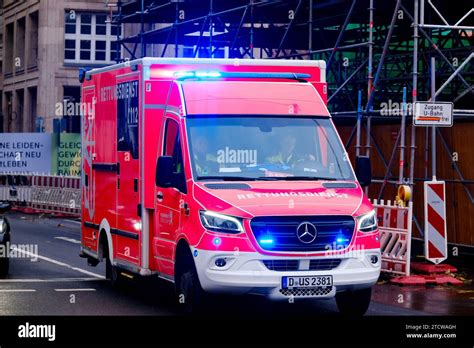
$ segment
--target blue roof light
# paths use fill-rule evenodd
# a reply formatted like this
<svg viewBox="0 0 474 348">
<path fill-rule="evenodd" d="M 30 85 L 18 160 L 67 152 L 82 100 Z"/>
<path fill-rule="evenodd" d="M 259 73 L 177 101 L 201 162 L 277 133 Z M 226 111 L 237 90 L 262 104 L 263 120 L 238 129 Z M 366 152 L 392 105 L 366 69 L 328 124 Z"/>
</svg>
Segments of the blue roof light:
<svg viewBox="0 0 474 348">
<path fill-rule="evenodd" d="M 218 78 L 222 77 L 222 74 L 218 71 L 178 71 L 174 73 L 174 76 L 178 78 L 195 78 L 193 77 L 200 78 Z"/>
<path fill-rule="evenodd" d="M 201 78 L 205 77 L 212 78 L 216 78 L 221 77 L 221 73 L 220 73 L 217 71 L 196 71 L 195 74 L 195 76 Z"/>
<path fill-rule="evenodd" d="M 193 77 L 195 76 L 195 72 L 193 71 L 178 71 L 174 73 L 175 76 L 179 78 L 189 77 Z"/>
</svg>

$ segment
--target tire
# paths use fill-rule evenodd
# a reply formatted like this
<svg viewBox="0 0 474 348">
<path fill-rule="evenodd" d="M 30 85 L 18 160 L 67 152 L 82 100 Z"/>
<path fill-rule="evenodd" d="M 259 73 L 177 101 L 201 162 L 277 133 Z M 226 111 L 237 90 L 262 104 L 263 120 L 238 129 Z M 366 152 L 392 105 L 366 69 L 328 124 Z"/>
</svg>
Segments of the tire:
<svg viewBox="0 0 474 348">
<path fill-rule="evenodd" d="M 120 274 L 121 270 L 117 267 L 112 265 L 110 259 L 110 257 L 106 257 L 106 277 L 110 282 L 112 286 L 112 287 L 117 288 L 117 289 L 122 287 L 123 283 L 123 278 Z"/>
<path fill-rule="evenodd" d="M 208 303 L 208 296 L 202 288 L 199 280 L 194 261 L 189 253 L 186 258 L 177 265 L 175 277 L 176 277 L 175 285 L 176 299 L 179 307 L 182 312 L 186 314 L 197 313 L 202 313 Z"/>
<path fill-rule="evenodd" d="M 0 278 L 3 278 L 7 276 L 9 272 L 9 259 L 8 257 L 6 258 L 0 258 Z"/>
<path fill-rule="evenodd" d="M 370 288 L 352 291 L 347 291 L 341 292 L 336 294 L 336 301 L 338 309 L 341 314 L 347 316 L 356 317 L 363 316 L 367 311 L 371 301 L 371 295 L 372 291 L 371 287 Z"/>
</svg>

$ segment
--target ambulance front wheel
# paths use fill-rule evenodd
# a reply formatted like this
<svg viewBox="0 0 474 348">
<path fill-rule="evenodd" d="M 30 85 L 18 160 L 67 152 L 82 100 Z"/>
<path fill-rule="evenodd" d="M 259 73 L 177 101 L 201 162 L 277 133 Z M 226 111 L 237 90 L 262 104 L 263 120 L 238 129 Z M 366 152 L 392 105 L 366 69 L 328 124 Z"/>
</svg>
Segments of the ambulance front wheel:
<svg viewBox="0 0 474 348">
<path fill-rule="evenodd" d="M 183 312 L 189 314 L 191 313 L 202 312 L 207 302 L 207 295 L 204 291 L 201 286 L 193 259 L 190 254 L 185 254 L 177 263 L 175 277 L 176 296 L 178 305 Z"/>
<path fill-rule="evenodd" d="M 357 290 L 341 292 L 336 294 L 336 301 L 339 311 L 342 315 L 349 316 L 361 316 L 365 314 L 370 304 L 371 300 L 371 293 L 373 289 L 369 288 Z"/>
</svg>

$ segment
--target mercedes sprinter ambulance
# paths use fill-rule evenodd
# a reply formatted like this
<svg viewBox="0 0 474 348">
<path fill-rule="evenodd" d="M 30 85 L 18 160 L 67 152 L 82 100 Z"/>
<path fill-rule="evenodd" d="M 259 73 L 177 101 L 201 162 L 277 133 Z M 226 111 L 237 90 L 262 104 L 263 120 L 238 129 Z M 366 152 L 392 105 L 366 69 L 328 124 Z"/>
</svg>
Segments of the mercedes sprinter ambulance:
<svg viewBox="0 0 474 348">
<path fill-rule="evenodd" d="M 327 90 L 324 61 L 144 58 L 81 73 L 83 114 L 82 131 L 82 224 L 81 255 L 93 266 L 106 261 L 106 275 L 115 285 L 126 275 L 157 276 L 174 283 L 179 301 L 188 310 L 199 307 L 208 293 L 257 294 L 276 300 L 305 298 L 318 299 L 335 297 L 340 311 L 347 314 L 364 314 L 370 302 L 371 289 L 379 277 L 381 260 L 378 229 L 374 210 L 361 188 L 370 183 L 370 160 L 365 157 L 355 158 L 355 172 L 326 106 Z"/>
</svg>

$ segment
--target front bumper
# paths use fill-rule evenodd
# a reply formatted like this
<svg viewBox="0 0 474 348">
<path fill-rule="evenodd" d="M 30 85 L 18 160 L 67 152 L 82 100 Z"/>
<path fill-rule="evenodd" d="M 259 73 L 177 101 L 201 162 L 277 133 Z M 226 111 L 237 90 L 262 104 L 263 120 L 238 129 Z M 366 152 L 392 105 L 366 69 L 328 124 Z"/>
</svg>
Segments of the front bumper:
<svg viewBox="0 0 474 348">
<path fill-rule="evenodd" d="M 379 249 L 367 250 L 357 250 L 357 253 L 336 255 L 330 255 L 322 257 L 289 257 L 264 255 L 254 252 L 224 252 L 192 249 L 198 275 L 202 288 L 209 293 L 252 294 L 259 294 L 275 300 L 293 298 L 330 298 L 335 296 L 336 292 L 347 290 L 354 290 L 372 287 L 378 279 L 380 274 L 381 258 Z M 316 270 L 274 271 L 269 269 L 264 265 L 263 260 L 309 260 L 323 258 L 333 259 L 338 257 L 343 261 L 333 270 Z M 281 289 L 281 280 L 283 276 L 319 276 L 322 275 L 333 275 L 333 288 L 307 290 L 303 291 L 290 291 Z M 214 264 L 216 259 L 225 259 L 227 264 L 223 267 L 218 267 Z M 374 255 L 378 257 L 378 262 L 373 265 L 369 259 Z"/>
</svg>

